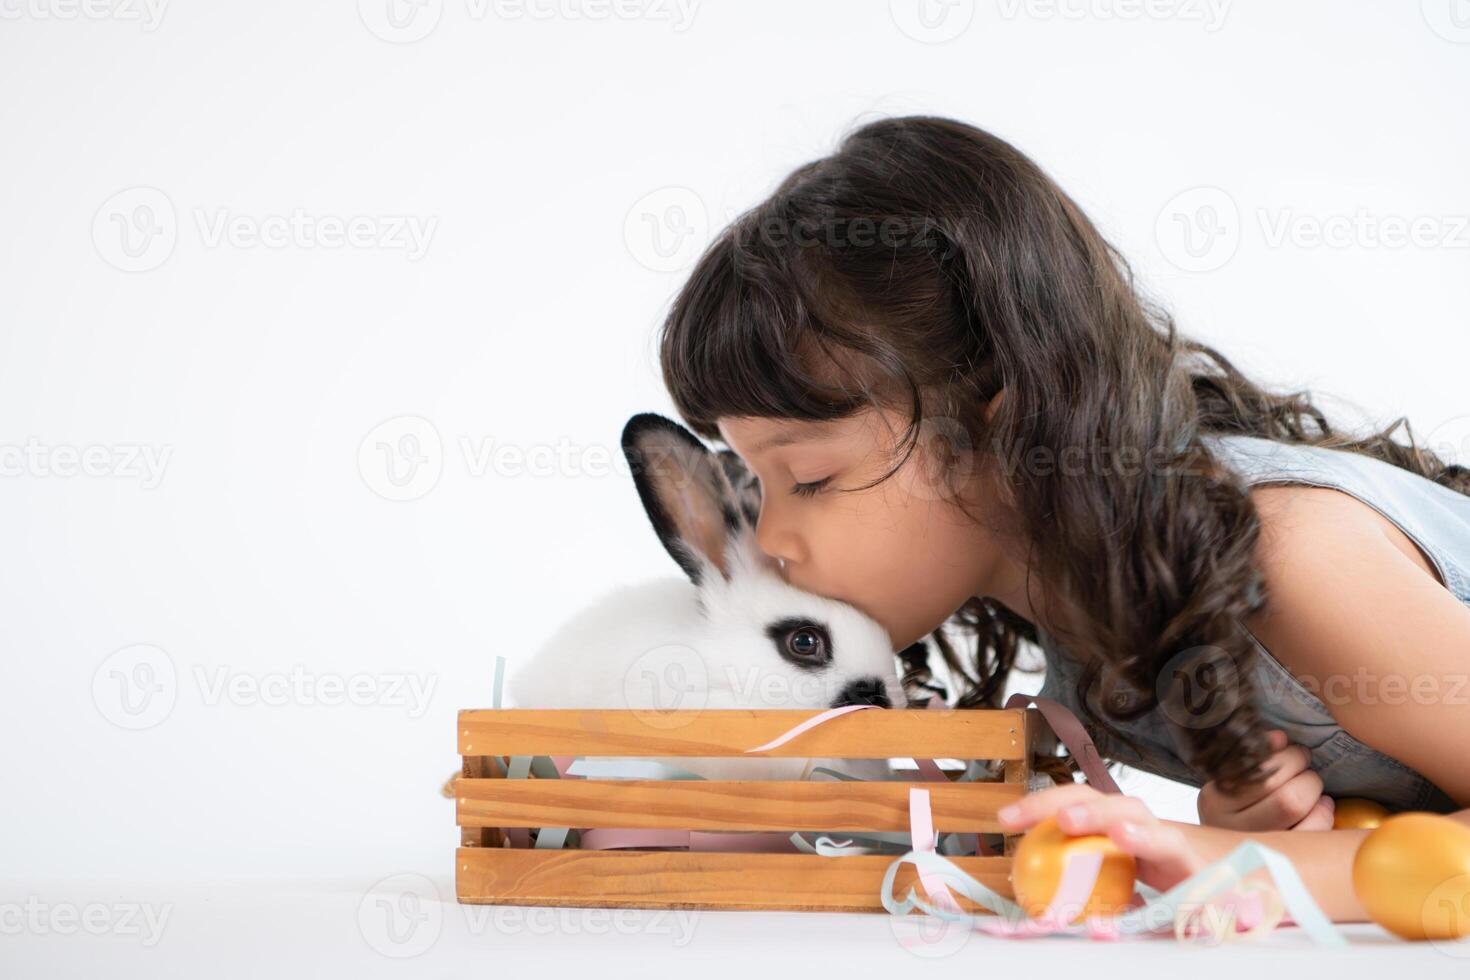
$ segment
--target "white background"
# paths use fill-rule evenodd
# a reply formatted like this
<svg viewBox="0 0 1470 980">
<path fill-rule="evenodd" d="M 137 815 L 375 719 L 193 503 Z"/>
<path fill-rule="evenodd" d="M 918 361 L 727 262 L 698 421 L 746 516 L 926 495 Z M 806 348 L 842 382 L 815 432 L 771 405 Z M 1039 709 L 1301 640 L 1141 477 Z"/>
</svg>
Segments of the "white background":
<svg viewBox="0 0 1470 980">
<path fill-rule="evenodd" d="M 149 951 L 119 928 L 97 938 L 23 929 L 0 935 L 0 959 L 80 971 L 105 958 L 158 976 L 199 956 L 241 965 L 267 961 L 283 935 L 300 958 L 384 973 L 395 966 L 354 923 L 357 903 L 386 875 L 413 874 L 448 896 L 453 816 L 437 787 L 454 766 L 454 711 L 488 704 L 494 654 L 524 656 L 565 614 L 613 584 L 673 573 L 619 464 L 616 436 L 633 411 L 669 411 L 651 341 L 702 243 L 797 165 L 830 151 L 843 131 L 884 114 L 949 114 L 997 132 L 1039 161 L 1119 245 L 1181 323 L 1275 385 L 1311 385 L 1344 420 L 1409 418 L 1442 448 L 1466 445 L 1470 235 L 1465 175 L 1470 167 L 1470 5 L 1463 0 L 1214 0 L 950 1 L 624 3 L 617 7 L 465 0 L 290 2 L 0 0 L 0 579 L 1 903 L 174 902 L 174 919 Z M 415 434 L 430 464 L 397 488 L 375 446 Z M 1193 791 L 1154 779 L 1129 780 L 1164 816 L 1193 820 Z M 486 937 L 459 928 L 421 963 L 446 967 L 452 949 L 489 963 Z M 822 917 L 799 923 L 822 949 L 888 928 L 875 918 L 823 934 Z M 267 245 L 249 235 L 296 215 L 306 230 Z M 369 704 L 325 703 L 335 685 L 367 684 Z M 750 925 L 715 925 L 701 944 L 715 953 Z M 331 231 L 355 218 L 365 241 L 343 245 Z M 576 943 L 563 930 L 515 950 Z M 306 911 L 330 882 L 335 911 Z M 275 914 L 240 926 L 234 913 L 259 906 Z"/>
</svg>

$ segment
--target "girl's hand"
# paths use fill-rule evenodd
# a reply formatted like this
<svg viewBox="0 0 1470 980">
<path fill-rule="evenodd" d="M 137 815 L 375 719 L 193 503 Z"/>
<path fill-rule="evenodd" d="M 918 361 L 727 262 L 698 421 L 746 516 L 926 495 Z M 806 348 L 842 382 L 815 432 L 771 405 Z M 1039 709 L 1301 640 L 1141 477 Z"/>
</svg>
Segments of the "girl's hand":
<svg viewBox="0 0 1470 980">
<path fill-rule="evenodd" d="M 1241 831 L 1308 830 L 1330 830 L 1333 826 L 1335 805 L 1331 797 L 1323 795 L 1323 781 L 1310 767 L 1311 757 L 1310 750 L 1299 744 L 1288 745 L 1285 731 L 1273 730 L 1270 734 L 1272 753 L 1265 766 L 1278 769 L 1267 780 L 1256 786 L 1244 787 L 1236 794 L 1228 795 L 1220 791 L 1213 781 L 1203 786 L 1198 798 L 1198 812 L 1202 825 L 1223 827 Z"/>
<path fill-rule="evenodd" d="M 1103 834 L 1135 858 L 1138 880 L 1163 892 L 1201 870 L 1207 864 L 1190 845 L 1179 828 L 1158 820 L 1139 798 L 1118 794 L 1105 794 L 1082 782 L 1053 787 L 1029 794 L 998 811 L 1000 821 L 1010 834 L 1027 829 L 1049 816 L 1056 815 L 1060 829 L 1069 834 Z"/>
</svg>

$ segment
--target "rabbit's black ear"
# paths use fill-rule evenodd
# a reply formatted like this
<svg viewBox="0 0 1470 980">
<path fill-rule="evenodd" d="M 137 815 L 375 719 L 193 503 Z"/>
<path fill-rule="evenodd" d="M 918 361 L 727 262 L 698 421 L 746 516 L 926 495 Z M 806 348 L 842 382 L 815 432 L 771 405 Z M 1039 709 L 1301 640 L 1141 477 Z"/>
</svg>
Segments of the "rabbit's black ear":
<svg viewBox="0 0 1470 980">
<path fill-rule="evenodd" d="M 680 424 L 650 412 L 633 416 L 624 427 L 621 443 L 646 513 L 665 548 L 697 586 L 710 568 L 728 579 L 733 538 L 742 530 L 742 514 L 720 459 Z"/>
</svg>

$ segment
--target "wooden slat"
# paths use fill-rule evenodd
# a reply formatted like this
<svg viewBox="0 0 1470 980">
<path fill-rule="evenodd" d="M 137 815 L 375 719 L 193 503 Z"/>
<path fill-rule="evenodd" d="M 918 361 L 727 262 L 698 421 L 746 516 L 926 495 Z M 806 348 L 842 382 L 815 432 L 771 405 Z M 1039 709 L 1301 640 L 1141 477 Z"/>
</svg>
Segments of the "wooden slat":
<svg viewBox="0 0 1470 980">
<path fill-rule="evenodd" d="M 554 827 L 757 831 L 905 831 L 909 829 L 909 787 L 916 784 L 928 789 L 936 830 L 1000 833 L 996 809 L 1023 796 L 1023 783 L 921 783 L 839 781 L 554 780 L 461 779 L 457 787 L 457 818 L 461 827 Z"/>
<path fill-rule="evenodd" d="M 469 780 L 501 778 L 500 770 L 492 764 L 489 756 L 464 756 L 462 760 L 462 771 L 459 779 L 455 781 L 455 792 Z M 461 826 L 461 844 L 465 847 L 501 847 L 504 842 L 504 836 L 498 826 Z"/>
<path fill-rule="evenodd" d="M 1022 720 L 1022 753 L 1019 759 L 1006 761 L 1003 765 L 1003 777 L 1005 784 L 1018 787 L 1022 795 L 1026 793 L 1036 751 L 1044 730 L 1050 732 L 1038 710 L 1024 710 Z M 1003 853 L 1008 857 L 1013 855 L 1022 835 L 1018 833 L 1006 834 L 1003 840 Z"/>
<path fill-rule="evenodd" d="M 458 716 L 458 754 L 725 757 L 746 755 L 746 749 L 765 744 L 800 723 L 822 712 L 815 710 L 737 709 L 691 710 L 661 713 L 628 709 L 463 709 Z M 909 757 L 1006 760 L 1022 758 L 1023 709 L 930 711 L 874 709 L 837 717 L 759 755 L 786 757 L 871 758 Z"/>
<path fill-rule="evenodd" d="M 838 858 L 801 854 L 627 851 L 556 851 L 504 848 L 462 848 L 456 851 L 456 889 L 459 902 L 477 904 L 612 908 L 886 912 L 879 899 L 883 877 L 894 855 L 857 855 Z M 1014 897 L 1008 876 L 1010 860 L 1002 857 L 959 857 L 951 859 L 959 868 L 1005 897 Z M 896 876 L 894 894 L 901 899 L 916 881 L 912 866 L 905 864 Z M 959 896 L 962 909 L 987 912 Z"/>
</svg>

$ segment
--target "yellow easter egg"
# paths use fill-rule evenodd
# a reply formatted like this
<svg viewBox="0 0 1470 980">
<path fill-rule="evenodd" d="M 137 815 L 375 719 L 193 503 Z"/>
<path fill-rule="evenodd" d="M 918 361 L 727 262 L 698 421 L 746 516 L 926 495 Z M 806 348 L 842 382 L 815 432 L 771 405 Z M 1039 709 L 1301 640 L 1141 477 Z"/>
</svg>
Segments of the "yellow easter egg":
<svg viewBox="0 0 1470 980">
<path fill-rule="evenodd" d="M 1390 815 L 1388 809 L 1373 801 L 1359 798 L 1346 798 L 1335 800 L 1333 829 L 1372 829 L 1377 827 Z"/>
<path fill-rule="evenodd" d="M 1354 893 L 1375 922 L 1396 935 L 1409 940 L 1453 940 L 1470 934 L 1470 826 L 1440 815 L 1410 811 L 1388 817 L 1364 839 L 1355 856 L 1352 871 Z"/>
<path fill-rule="evenodd" d="M 1017 845 L 1013 857 L 1011 880 L 1017 902 L 1028 915 L 1034 917 L 1044 911 L 1055 894 L 1069 857 L 1074 854 L 1101 852 L 1104 856 L 1095 885 L 1086 903 L 1069 921 L 1078 922 L 1091 915 L 1111 915 L 1125 910 L 1133 896 L 1136 873 L 1135 859 L 1116 845 L 1108 836 L 1095 834 L 1072 836 L 1062 831 L 1054 817 L 1047 817 L 1027 831 Z"/>
</svg>

